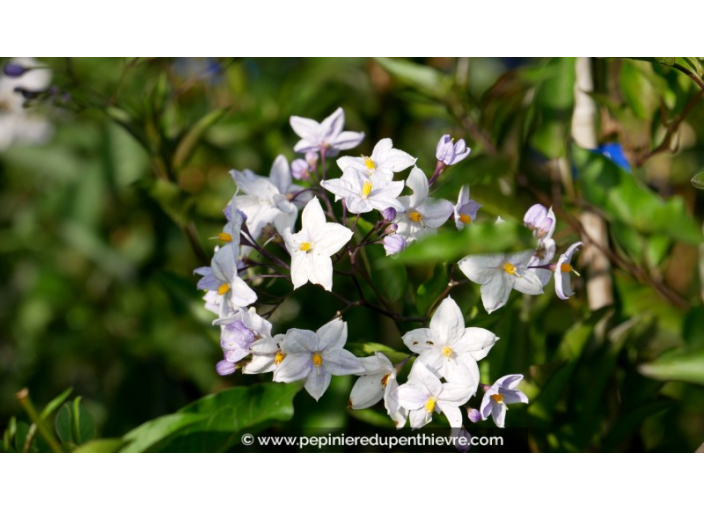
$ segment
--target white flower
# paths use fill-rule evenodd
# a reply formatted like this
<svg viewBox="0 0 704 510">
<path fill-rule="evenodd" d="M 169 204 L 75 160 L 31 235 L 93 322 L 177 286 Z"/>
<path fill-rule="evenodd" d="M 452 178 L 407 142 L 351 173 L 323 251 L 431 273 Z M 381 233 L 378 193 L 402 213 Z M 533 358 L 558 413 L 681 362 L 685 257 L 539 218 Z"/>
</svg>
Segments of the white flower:
<svg viewBox="0 0 704 510">
<path fill-rule="evenodd" d="M 323 151 L 329 156 L 335 156 L 340 150 L 348 150 L 355 147 L 361 143 L 365 135 L 360 132 L 342 131 L 344 124 L 344 111 L 340 107 L 320 123 L 312 119 L 295 116 L 290 117 L 290 124 L 295 133 L 302 138 L 294 147 L 294 152 L 303 153 Z"/>
<path fill-rule="evenodd" d="M 505 376 L 499 379 L 490 387 L 485 391 L 480 408 L 482 419 L 485 420 L 491 415 L 496 425 L 501 428 L 504 427 L 507 404 L 518 403 L 528 403 L 529 401 L 525 394 L 515 388 L 523 378 L 523 375 L 517 374 Z"/>
<path fill-rule="evenodd" d="M 416 360 L 410 373 L 408 382 L 400 386 L 397 391 L 399 404 L 410 411 L 410 424 L 413 429 L 419 428 L 431 421 L 433 412 L 442 412 L 447 418 L 453 430 L 459 430 L 462 424 L 462 413 L 458 407 L 467 402 L 471 396 L 471 392 L 465 385 L 454 383 L 441 383 L 440 379 L 434 374 L 422 363 Z"/>
<path fill-rule="evenodd" d="M 274 382 L 291 382 L 306 379 L 305 388 L 314 399 L 319 400 L 329 386 L 332 375 L 348 375 L 360 373 L 364 370 L 360 361 L 351 353 L 343 348 L 347 339 L 347 324 L 338 317 L 314 332 L 306 330 L 292 329 L 285 334 L 286 355 L 274 374 Z"/>
<path fill-rule="evenodd" d="M 391 139 L 387 138 L 379 141 L 375 146 L 370 157 L 365 156 L 359 157 L 355 157 L 345 156 L 338 159 L 337 163 L 341 170 L 345 171 L 350 168 L 358 170 L 363 176 L 368 177 L 374 174 L 382 175 L 389 180 L 393 178 L 393 173 L 402 171 L 415 164 L 416 159 L 405 152 L 393 148 L 393 143 Z"/>
<path fill-rule="evenodd" d="M 480 376 L 477 362 L 485 357 L 498 339 L 496 335 L 485 329 L 473 327 L 465 328 L 464 318 L 455 301 L 449 297 L 442 302 L 433 315 L 428 328 L 421 328 L 408 332 L 403 338 L 404 343 L 413 352 L 419 354 L 418 361 L 445 378 L 448 382 L 462 384 L 474 395 L 479 384 Z"/>
<path fill-rule="evenodd" d="M 51 71 L 45 68 L 33 68 L 42 65 L 35 60 L 30 58 L 12 59 L 8 64 L 15 64 L 30 69 L 17 77 L 6 76 L 0 72 L 0 152 L 15 144 L 36 144 L 46 142 L 52 133 L 52 126 L 44 119 L 24 107 L 25 99 L 16 89 L 23 89 L 34 92 L 42 91 L 48 88 L 52 75 Z"/>
<path fill-rule="evenodd" d="M 344 169 L 342 178 L 321 181 L 321 186 L 336 195 L 336 200 L 345 199 L 345 204 L 348 210 L 354 214 L 366 213 L 372 210 L 382 211 L 388 208 L 401 209 L 402 205 L 397 199 L 404 187 L 404 181 L 392 181 L 387 176 L 377 173 L 365 174 L 354 168 Z"/>
<path fill-rule="evenodd" d="M 527 268 L 528 263 L 534 255 L 533 249 L 509 255 L 504 254 L 470 255 L 460 260 L 457 265 L 470 280 L 481 285 L 481 293 L 482 301 L 487 312 L 491 313 L 506 304 L 511 290 L 515 289 L 525 294 L 536 295 L 543 293 L 543 287 L 540 280 L 533 271 Z"/>
<path fill-rule="evenodd" d="M 331 257 L 336 253 L 349 241 L 353 234 L 351 230 L 339 224 L 326 222 L 324 213 L 317 197 L 307 204 L 302 213 L 302 227 L 298 233 L 292 234 L 288 228 L 282 233 L 288 251 L 291 255 L 291 277 L 294 290 L 308 282 L 320 285 L 329 292 L 332 288 L 332 276 L 333 270 Z"/>
<path fill-rule="evenodd" d="M 246 224 L 250 232 L 255 239 L 261 234 L 263 228 L 268 224 L 273 224 L 278 232 L 282 233 L 286 228 L 292 228 L 295 223 L 298 213 L 297 207 L 291 202 L 291 197 L 304 188 L 292 184 L 292 179 L 287 159 L 281 154 L 275 160 L 272 166 L 269 178 L 256 175 L 250 170 L 239 171 L 234 169 L 230 173 L 238 187 L 238 192 L 232 200 L 230 207 L 241 210 L 247 217 Z M 301 194 L 310 196 L 309 192 Z"/>
<path fill-rule="evenodd" d="M 238 275 L 238 269 L 236 259 L 236 255 L 233 251 L 232 242 L 216 250 L 210 267 L 200 267 L 193 272 L 202 276 L 197 285 L 199 289 L 217 292 L 215 307 L 219 305 L 222 312 L 222 299 L 230 308 L 247 306 L 256 301 L 257 297 L 254 292 Z"/>
<path fill-rule="evenodd" d="M 470 191 L 468 185 L 463 185 L 460 190 L 457 203 L 454 207 L 454 214 L 455 224 L 458 229 L 461 230 L 476 219 L 477 210 L 482 206 L 469 198 Z"/>
<path fill-rule="evenodd" d="M 425 235 L 435 233 L 436 229 L 447 221 L 453 213 L 454 207 L 449 201 L 442 199 L 432 199 L 428 197 L 428 181 L 423 171 L 417 167 L 413 167 L 405 184 L 415 192 L 409 197 L 402 197 L 398 200 L 403 204 L 403 211 L 395 220 L 398 225 L 397 234 L 404 236 L 409 241 L 416 240 Z"/>
<path fill-rule="evenodd" d="M 349 401 L 349 407 L 353 409 L 364 409 L 373 406 L 383 398 L 387 412 L 398 428 L 402 428 L 405 423 L 408 412 L 400 406 L 396 392 L 399 386 L 397 380 L 397 369 L 384 354 L 376 352 L 374 356 L 359 359 L 364 369 L 363 375 L 359 377 L 352 389 Z"/>
<path fill-rule="evenodd" d="M 574 273 L 578 276 L 580 276 L 570 263 L 573 255 L 576 250 L 583 246 L 583 242 L 578 242 L 571 245 L 564 254 L 559 256 L 555 269 L 555 289 L 559 298 L 565 300 L 574 294 L 571 287 L 571 273 Z"/>
<path fill-rule="evenodd" d="M 532 231 L 534 236 L 538 239 L 538 244 L 534 255 L 529 262 L 527 266 L 545 266 L 549 264 L 554 257 L 556 250 L 556 243 L 552 238 L 556 225 L 556 218 L 552 208 L 548 209 L 538 203 L 529 208 L 524 217 L 524 224 Z M 547 285 L 552 275 L 552 271 L 544 268 L 530 269 L 539 279 L 543 288 Z"/>
<path fill-rule="evenodd" d="M 254 342 L 250 347 L 252 355 L 251 361 L 243 367 L 242 372 L 246 374 L 255 374 L 271 372 L 276 370 L 285 359 L 287 354 L 286 350 L 285 335 L 279 334 L 272 337 L 264 337 Z"/>
</svg>

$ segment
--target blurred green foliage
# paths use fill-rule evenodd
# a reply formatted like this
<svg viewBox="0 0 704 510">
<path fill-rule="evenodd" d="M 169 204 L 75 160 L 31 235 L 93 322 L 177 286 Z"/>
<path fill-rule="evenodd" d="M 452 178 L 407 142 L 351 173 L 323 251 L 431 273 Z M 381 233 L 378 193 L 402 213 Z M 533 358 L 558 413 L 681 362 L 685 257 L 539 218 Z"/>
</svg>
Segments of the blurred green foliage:
<svg viewBox="0 0 704 510">
<path fill-rule="evenodd" d="M 584 280 L 576 279 L 577 296 L 562 302 L 550 292 L 534 298 L 513 294 L 506 307 L 489 316 L 480 305 L 478 285 L 462 285 L 451 291 L 471 325 L 488 328 L 501 338 L 481 366 L 484 384 L 510 373 L 523 373 L 530 405 L 512 407 L 507 425 L 528 427 L 528 447 L 536 451 L 694 451 L 704 440 L 704 314 L 699 257 L 704 199 L 689 181 L 704 168 L 704 109 L 699 101 L 703 88 L 701 62 L 695 58 L 597 59 L 592 62 L 599 142 L 620 142 L 631 165 L 627 172 L 607 157 L 575 146 L 570 126 L 575 100 L 575 59 L 460 59 L 393 59 L 47 59 L 62 101 L 34 101 L 32 106 L 52 120 L 56 132 L 48 145 L 14 147 L 0 154 L 0 421 L 4 450 L 151 451 L 222 451 L 235 445 L 238 432 L 271 426 L 341 427 L 358 432 L 391 423 L 379 409 L 352 412 L 345 409 L 353 378 L 337 378 L 318 404 L 296 386 L 269 383 L 270 375 L 220 378 L 213 369 L 221 354 L 211 314 L 204 310 L 192 269 L 208 263 L 222 222 L 222 210 L 236 189 L 227 171 L 248 168 L 265 175 L 280 152 L 291 161 L 296 137 L 287 123 L 291 114 L 322 120 L 340 105 L 346 110 L 346 128 L 368 134 L 359 151 L 368 155 L 378 138 L 392 137 L 396 146 L 418 157 L 418 164 L 429 175 L 435 165 L 435 143 L 444 132 L 467 140 L 473 154 L 441 177 L 434 195 L 454 201 L 461 185 L 470 183 L 472 198 L 482 204 L 477 225 L 460 233 L 449 227 L 437 236 L 418 243 L 396 260 L 385 259 L 381 247 L 371 247 L 366 265 L 383 296 L 399 315 L 424 316 L 445 289 L 452 262 L 466 254 L 516 249 L 527 242 L 520 224 L 524 210 L 536 201 L 556 207 L 559 245 L 581 240 L 580 213 L 590 210 L 606 219 L 614 305 L 590 311 Z M 348 311 L 350 349 L 360 356 L 383 348 L 402 358 L 401 335 L 415 324 L 396 323 L 366 308 Z M 320 288 L 308 285 L 277 310 L 272 320 L 275 334 L 292 327 L 316 329 L 342 307 Z M 52 402 L 33 420 L 15 394 L 26 386 L 34 403 Z M 270 281 L 266 291 L 285 293 L 288 283 Z M 83 398 L 68 402 L 67 386 Z M 494 227 L 497 214 L 509 222 Z"/>
</svg>

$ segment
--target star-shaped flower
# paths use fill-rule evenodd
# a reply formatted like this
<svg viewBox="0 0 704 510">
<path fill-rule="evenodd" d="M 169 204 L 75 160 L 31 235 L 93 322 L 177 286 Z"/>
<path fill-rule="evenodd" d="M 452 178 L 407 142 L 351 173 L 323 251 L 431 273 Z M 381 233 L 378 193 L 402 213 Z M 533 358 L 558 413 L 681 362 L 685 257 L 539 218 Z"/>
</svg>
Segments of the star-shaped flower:
<svg viewBox="0 0 704 510">
<path fill-rule="evenodd" d="M 384 354 L 378 352 L 373 356 L 359 359 L 365 371 L 358 379 L 352 389 L 349 401 L 349 407 L 353 409 L 364 409 L 373 406 L 383 398 L 386 410 L 398 428 L 402 428 L 405 423 L 408 412 L 400 406 L 396 392 L 399 386 L 397 380 L 397 369 Z"/>
<path fill-rule="evenodd" d="M 401 209 L 402 205 L 397 199 L 404 187 L 404 181 L 392 181 L 386 175 L 378 173 L 365 174 L 354 168 L 350 167 L 343 171 L 342 178 L 321 181 L 321 186 L 336 195 L 336 200 L 345 199 L 345 204 L 348 210 L 354 214 L 365 213 L 374 210 L 383 211 L 388 208 Z"/>
<path fill-rule="evenodd" d="M 468 185 L 463 185 L 460 190 L 457 203 L 454 207 L 454 218 L 456 227 L 460 230 L 464 229 L 465 226 L 472 223 L 476 218 L 477 211 L 482 206 L 469 198 L 470 191 Z"/>
<path fill-rule="evenodd" d="M 470 280 L 481 285 L 481 293 L 482 301 L 487 312 L 491 313 L 506 304 L 511 291 L 515 289 L 525 294 L 536 295 L 543 293 L 543 285 L 535 272 L 526 266 L 534 255 L 533 249 L 512 254 L 470 255 L 460 260 L 457 265 Z"/>
<path fill-rule="evenodd" d="M 389 180 L 393 179 L 393 174 L 404 170 L 415 164 L 416 159 L 405 152 L 398 149 L 394 149 L 392 140 L 388 138 L 379 141 L 375 146 L 370 156 L 355 157 L 345 156 L 338 159 L 337 163 L 341 170 L 345 171 L 350 168 L 358 170 L 363 176 L 368 177 L 374 174 L 381 174 Z"/>
<path fill-rule="evenodd" d="M 518 403 L 528 403 L 529 401 L 525 394 L 515 388 L 523 378 L 523 375 L 517 374 L 505 376 L 499 379 L 490 387 L 486 391 L 483 397 L 480 409 L 483 420 L 487 420 L 490 414 L 498 427 L 503 428 L 507 409 L 507 404 Z"/>
<path fill-rule="evenodd" d="M 332 288 L 332 256 L 336 253 L 349 241 L 353 234 L 351 230 L 340 224 L 326 222 L 325 216 L 319 201 L 316 196 L 307 204 L 302 213 L 302 226 L 300 231 L 294 234 L 288 229 L 284 230 L 283 235 L 286 247 L 291 256 L 291 277 L 294 290 L 308 282 L 320 285 L 329 292 Z"/>
<path fill-rule="evenodd" d="M 406 183 L 415 193 L 409 197 L 400 197 L 399 200 L 403 207 L 403 211 L 395 220 L 398 225 L 397 234 L 404 236 L 409 241 L 416 240 L 426 235 L 435 233 L 436 229 L 447 221 L 453 213 L 454 207 L 449 201 L 442 199 L 433 199 L 428 197 L 429 190 L 427 177 L 421 169 L 414 167 L 411 171 Z"/>
<path fill-rule="evenodd" d="M 344 375 L 359 374 L 364 370 L 360 361 L 351 353 L 343 348 L 347 339 L 347 324 L 338 317 L 323 326 L 316 332 L 291 328 L 285 335 L 286 355 L 274 374 L 274 382 L 291 382 L 306 379 L 305 388 L 314 399 L 319 400 L 330 384 L 332 375 Z"/>
<path fill-rule="evenodd" d="M 564 254 L 559 256 L 555 269 L 555 290 L 559 298 L 565 300 L 574 294 L 571 287 L 571 273 L 574 273 L 578 276 L 580 276 L 571 264 L 571 260 L 576 250 L 583 246 L 583 242 L 578 242 L 571 245 Z"/>
<path fill-rule="evenodd" d="M 312 119 L 295 116 L 290 117 L 290 124 L 294 132 L 302 138 L 294 147 L 294 151 L 299 153 L 316 152 L 323 152 L 328 156 L 336 156 L 339 151 L 352 149 L 361 143 L 365 135 L 360 132 L 342 131 L 345 119 L 343 109 L 339 108 L 320 123 Z"/>
<path fill-rule="evenodd" d="M 499 338 L 487 329 L 473 327 L 465 328 L 464 316 L 452 297 L 444 299 L 433 315 L 428 328 L 421 328 L 408 332 L 403 338 L 404 343 L 413 352 L 419 354 L 418 361 L 450 382 L 464 384 L 470 391 L 472 395 L 476 393 L 480 376 L 477 362 L 485 357 Z"/>
<path fill-rule="evenodd" d="M 230 307 L 244 307 L 256 301 L 257 297 L 254 292 L 238 275 L 236 256 L 233 250 L 232 242 L 216 250 L 210 267 L 200 267 L 193 272 L 202 276 L 197 285 L 198 289 L 216 292 L 220 299 L 224 300 Z"/>
<path fill-rule="evenodd" d="M 413 429 L 421 428 L 432 420 L 432 412 L 442 412 L 447 418 L 453 430 L 459 430 L 462 424 L 462 413 L 458 407 L 467 402 L 471 396 L 471 390 L 462 384 L 452 383 L 441 383 L 440 379 L 422 363 L 416 360 L 410 373 L 408 382 L 400 386 L 397 391 L 399 404 L 410 412 L 410 424 Z"/>
</svg>

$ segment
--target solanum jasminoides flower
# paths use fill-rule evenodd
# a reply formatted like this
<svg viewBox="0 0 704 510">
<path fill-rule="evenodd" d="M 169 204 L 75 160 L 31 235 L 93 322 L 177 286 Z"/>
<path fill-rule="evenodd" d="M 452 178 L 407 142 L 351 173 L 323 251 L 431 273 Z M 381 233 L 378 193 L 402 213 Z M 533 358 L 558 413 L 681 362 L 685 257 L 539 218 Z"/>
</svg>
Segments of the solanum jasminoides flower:
<svg viewBox="0 0 704 510">
<path fill-rule="evenodd" d="M 515 389 L 523 378 L 523 375 L 517 374 L 505 376 L 499 379 L 490 387 L 486 391 L 483 397 L 480 409 L 483 421 L 491 415 L 495 423 L 498 427 L 503 428 L 505 424 L 505 417 L 507 409 L 507 404 L 518 403 L 528 403 L 529 401 L 526 395 L 522 392 Z"/>
<path fill-rule="evenodd" d="M 432 413 L 441 411 L 447 418 L 452 428 L 458 430 L 462 424 L 462 413 L 459 407 L 467 402 L 471 395 L 471 390 L 462 384 L 452 383 L 442 383 L 438 377 L 420 361 L 416 360 L 413 365 L 408 382 L 400 386 L 397 391 L 399 404 L 409 411 L 410 424 L 413 429 L 421 428 L 432 420 Z"/>
<path fill-rule="evenodd" d="M 383 245 L 387 256 L 394 255 L 399 253 L 405 249 L 407 244 L 405 239 L 403 236 L 396 234 L 391 234 L 384 237 L 383 241 Z"/>
<path fill-rule="evenodd" d="M 373 356 L 359 359 L 362 364 L 364 371 L 355 383 L 350 394 L 349 407 L 353 409 L 364 409 L 373 406 L 383 398 L 386 410 L 398 428 L 402 428 L 405 423 L 408 412 L 399 405 L 396 392 L 398 385 L 397 378 L 397 369 L 384 354 L 378 352 Z"/>
<path fill-rule="evenodd" d="M 564 254 L 559 256 L 555 269 L 555 287 L 556 293 L 560 299 L 566 300 L 574 294 L 571 287 L 571 273 L 579 274 L 574 269 L 571 264 L 571 260 L 574 252 L 584 245 L 582 242 L 578 242 L 571 245 Z"/>
<path fill-rule="evenodd" d="M 543 293 L 543 285 L 533 270 L 527 268 L 527 264 L 534 255 L 533 249 L 512 254 L 500 254 L 472 255 L 465 257 L 458 262 L 458 266 L 470 280 L 481 285 L 481 295 L 483 304 L 487 312 L 490 313 L 505 305 L 513 288 L 525 294 L 536 295 Z"/>
<path fill-rule="evenodd" d="M 426 235 L 435 233 L 437 228 L 446 222 L 453 213 L 454 207 L 448 200 L 428 198 L 429 189 L 427 177 L 421 169 L 414 166 L 405 184 L 415 192 L 409 197 L 400 197 L 399 200 L 403 207 L 403 212 L 399 213 L 395 221 L 398 225 L 397 233 L 405 237 L 409 242 L 420 238 Z"/>
<path fill-rule="evenodd" d="M 294 151 L 298 153 L 323 152 L 328 156 L 336 156 L 339 151 L 352 149 L 361 143 L 365 135 L 361 132 L 342 131 L 345 119 L 343 109 L 339 108 L 320 123 L 312 119 L 295 116 L 290 117 L 290 124 L 294 132 L 302 138 L 294 147 Z"/>
<path fill-rule="evenodd" d="M 285 334 L 286 353 L 285 357 L 274 373 L 274 382 L 291 382 L 306 379 L 305 388 L 314 399 L 319 400 L 329 386 L 332 375 L 347 375 L 363 373 L 364 369 L 360 361 L 351 353 L 343 348 L 347 339 L 347 325 L 341 318 L 336 318 L 323 326 L 315 332 L 306 330 L 291 329 Z"/>
<path fill-rule="evenodd" d="M 476 218 L 476 214 L 481 205 L 469 198 L 470 191 L 468 185 L 463 185 L 460 190 L 457 203 L 454 207 L 454 214 L 455 224 L 458 229 L 461 230 L 467 225 L 471 224 Z"/>
<path fill-rule="evenodd" d="M 375 146 L 370 157 L 365 156 L 357 157 L 345 156 L 338 159 L 337 163 L 341 170 L 345 171 L 350 168 L 354 168 L 367 177 L 376 174 L 384 177 L 388 180 L 392 179 L 394 173 L 402 171 L 415 164 L 416 159 L 405 152 L 398 149 L 393 148 L 393 143 L 391 139 L 387 138 L 379 141 Z"/>
<path fill-rule="evenodd" d="M 198 289 L 216 292 L 219 297 L 224 300 L 232 307 L 244 307 L 256 301 L 257 297 L 253 290 L 238 276 L 238 268 L 232 244 L 227 244 L 217 250 L 212 260 L 210 267 L 200 267 L 193 272 L 202 276 L 197 285 Z"/>
<path fill-rule="evenodd" d="M 302 226 L 300 231 L 292 234 L 289 228 L 282 232 L 286 247 L 291 256 L 291 277 L 294 290 L 308 282 L 321 285 L 324 289 L 330 291 L 332 287 L 332 278 L 333 270 L 331 257 L 336 253 L 349 241 L 353 234 L 351 230 L 340 224 L 326 222 L 325 216 L 319 201 L 316 196 L 307 204 L 302 213 Z"/>
<path fill-rule="evenodd" d="M 326 180 L 321 181 L 321 186 L 334 194 L 337 200 L 344 199 L 347 209 L 354 214 L 365 213 L 374 210 L 383 211 L 388 208 L 402 209 L 401 203 L 397 199 L 404 187 L 404 181 L 392 181 L 386 175 L 378 173 L 364 174 L 356 169 L 351 167 L 343 171 L 342 178 Z"/>
<path fill-rule="evenodd" d="M 444 299 L 433 315 L 428 328 L 420 328 L 406 333 L 403 337 L 403 341 L 412 352 L 419 354 L 418 361 L 450 382 L 464 385 L 472 395 L 476 393 L 480 376 L 477 362 L 485 357 L 498 339 L 496 335 L 486 329 L 474 327 L 465 328 L 464 316 L 453 298 L 449 297 Z"/>
<path fill-rule="evenodd" d="M 436 159 L 440 162 L 447 166 L 458 163 L 468 157 L 471 151 L 471 149 L 467 147 L 465 141 L 461 139 L 455 143 L 448 133 L 441 137 L 437 145 L 436 152 Z"/>
<path fill-rule="evenodd" d="M 533 232 L 534 236 L 540 239 L 552 238 L 556 225 L 556 217 L 551 207 L 549 210 L 540 204 L 535 204 L 528 209 L 524 216 L 524 224 Z"/>
</svg>

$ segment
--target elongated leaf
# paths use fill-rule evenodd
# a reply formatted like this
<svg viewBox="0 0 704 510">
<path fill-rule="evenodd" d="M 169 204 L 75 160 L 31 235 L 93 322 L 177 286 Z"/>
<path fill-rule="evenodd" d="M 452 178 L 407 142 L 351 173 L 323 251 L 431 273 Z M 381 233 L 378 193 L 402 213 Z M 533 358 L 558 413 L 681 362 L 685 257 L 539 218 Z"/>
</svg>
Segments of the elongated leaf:
<svg viewBox="0 0 704 510">
<path fill-rule="evenodd" d="M 376 58 L 376 62 L 394 77 L 400 81 L 431 97 L 445 100 L 451 86 L 450 78 L 433 68 L 402 59 Z"/>
<path fill-rule="evenodd" d="M 679 351 L 665 354 L 653 362 L 639 366 L 639 371 L 644 375 L 659 380 L 673 380 L 699 384 L 704 385 L 704 349 L 693 351 Z"/>
<path fill-rule="evenodd" d="M 153 451 L 180 451 L 184 452 L 225 451 L 239 440 L 239 434 L 242 430 L 264 424 L 273 420 L 289 420 L 293 415 L 292 399 L 301 388 L 298 384 L 265 383 L 252 386 L 232 388 L 219 393 L 207 396 L 171 415 L 163 416 L 144 424 L 128 433 L 124 439 L 131 442 L 121 451 L 126 452 Z"/>
<path fill-rule="evenodd" d="M 41 413 L 40 416 L 42 420 L 46 419 L 62 405 L 68 397 L 72 391 L 72 388 L 68 388 L 58 396 L 51 401 L 47 405 Z"/>
<path fill-rule="evenodd" d="M 177 147 L 173 159 L 174 168 L 180 168 L 187 163 L 195 151 L 199 142 L 209 128 L 219 121 L 229 110 L 229 106 L 224 108 L 220 108 L 208 113 L 195 123 L 183 137 Z"/>
</svg>

